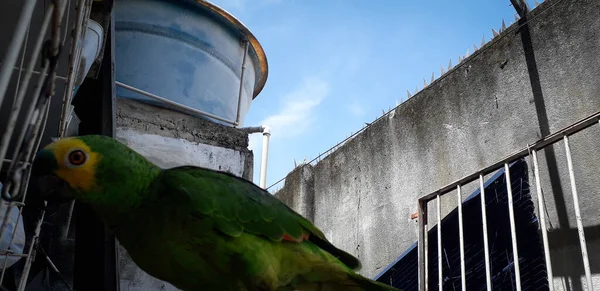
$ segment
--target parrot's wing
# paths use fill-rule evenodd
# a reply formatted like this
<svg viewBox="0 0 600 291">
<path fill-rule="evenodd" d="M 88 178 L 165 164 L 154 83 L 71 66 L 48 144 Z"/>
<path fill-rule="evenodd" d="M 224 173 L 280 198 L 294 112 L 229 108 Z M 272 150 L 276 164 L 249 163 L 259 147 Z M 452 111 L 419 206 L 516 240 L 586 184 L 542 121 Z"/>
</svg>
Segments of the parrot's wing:
<svg viewBox="0 0 600 291">
<path fill-rule="evenodd" d="M 191 215 L 202 218 L 211 217 L 216 228 L 226 235 L 234 237 L 240 236 L 244 232 L 262 236 L 273 241 L 286 241 L 299 243 L 306 239 L 333 255 L 350 268 L 356 270 L 360 268 L 360 261 L 353 256 L 335 247 L 327 240 L 322 232 L 309 221 L 290 208 L 265 190 L 246 180 L 227 173 L 193 166 L 184 166 L 163 170 L 157 184 L 163 189 L 159 192 L 176 196 L 182 201 L 191 203 Z"/>
</svg>

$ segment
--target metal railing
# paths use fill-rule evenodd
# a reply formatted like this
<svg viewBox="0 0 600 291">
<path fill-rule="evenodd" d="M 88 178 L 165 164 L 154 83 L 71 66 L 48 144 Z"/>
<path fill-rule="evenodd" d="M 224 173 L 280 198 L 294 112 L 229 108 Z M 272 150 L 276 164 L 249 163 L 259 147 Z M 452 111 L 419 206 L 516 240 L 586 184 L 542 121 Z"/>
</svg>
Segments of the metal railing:
<svg viewBox="0 0 600 291">
<path fill-rule="evenodd" d="M 466 290 L 465 249 L 463 227 L 462 199 L 461 188 L 470 183 L 479 180 L 479 185 L 481 204 L 482 226 L 487 290 L 492 291 L 492 276 L 490 268 L 490 253 L 488 239 L 486 205 L 484 186 L 484 176 L 500 169 L 504 168 L 507 188 L 509 220 L 513 254 L 514 275 L 516 290 L 521 290 L 521 279 L 517 242 L 515 218 L 509 164 L 525 157 L 529 156 L 532 161 L 538 202 L 538 208 L 549 289 L 554 290 L 552 266 L 546 222 L 547 217 L 543 210 L 545 203 L 542 191 L 537 153 L 541 150 L 563 140 L 576 221 L 587 290 L 594 290 L 593 285 L 584 229 L 580 210 L 579 199 L 570 148 L 569 139 L 573 134 L 595 125 L 600 126 L 600 111 L 596 113 L 538 141 L 493 164 L 443 187 L 418 199 L 419 230 L 418 247 L 418 258 L 419 290 L 424 291 L 429 289 L 428 234 L 428 202 L 436 200 L 437 222 L 438 289 L 442 290 L 443 285 L 442 250 L 442 223 L 441 200 L 442 196 L 456 191 L 458 206 L 460 263 L 462 290 Z"/>
<path fill-rule="evenodd" d="M 74 73 L 81 48 L 80 43 L 80 35 L 90 13 L 92 0 L 59 0 L 47 1 L 23 0 L 23 4 L 16 27 L 0 67 L 0 109 L 10 108 L 4 130 L 0 135 L 0 161 L 4 164 L 8 164 L 8 169 L 2 180 L 2 200 L 8 202 L 0 230 L 0 242 L 7 229 L 9 214 L 14 207 L 18 207 L 18 216 L 15 224 L 19 223 L 25 202 L 32 161 L 40 145 L 47 124 L 51 101 L 55 93 L 55 79 L 66 80 L 62 106 L 66 108 L 71 98 L 74 79 Z M 9 257 L 19 257 L 25 260 L 20 280 L 17 285 L 17 290 L 21 291 L 25 289 L 34 257 L 38 248 L 39 238 L 45 213 L 42 209 L 31 238 L 22 254 L 15 254 L 11 247 L 17 231 L 13 228 L 13 232 L 7 249 L 0 250 L 0 254 L 5 255 L 0 280 L 1 286 L 6 276 L 6 268 Z M 61 55 L 65 54 L 63 47 L 68 37 L 73 38 L 70 51 L 71 56 L 68 65 L 68 72 L 66 76 L 57 76 L 57 69 Z M 41 27 L 33 30 L 34 12 L 37 8 L 44 11 Z M 8 88 L 11 81 L 16 75 L 17 81 L 14 97 L 10 101 Z M 73 7 L 78 13 L 74 23 L 69 24 L 69 17 Z M 28 45 L 29 34 L 35 35 L 33 47 Z M 31 55 L 26 67 L 23 67 L 26 52 Z M 40 71 L 34 70 L 39 61 L 42 56 L 42 66 Z M 30 87 L 31 77 L 35 75 L 39 79 Z M 60 120 L 67 120 L 66 110 L 64 110 Z M 20 125 L 17 120 L 25 116 L 24 122 Z M 34 96 L 26 101 L 28 91 Z M 65 132 L 59 128 L 61 137 Z M 56 267 L 50 262 L 51 267 L 56 271 Z M 48 31 L 50 38 L 46 38 Z M 2 206 L 0 211 L 5 211 Z M 9 152 L 11 145 L 13 150 Z"/>
</svg>

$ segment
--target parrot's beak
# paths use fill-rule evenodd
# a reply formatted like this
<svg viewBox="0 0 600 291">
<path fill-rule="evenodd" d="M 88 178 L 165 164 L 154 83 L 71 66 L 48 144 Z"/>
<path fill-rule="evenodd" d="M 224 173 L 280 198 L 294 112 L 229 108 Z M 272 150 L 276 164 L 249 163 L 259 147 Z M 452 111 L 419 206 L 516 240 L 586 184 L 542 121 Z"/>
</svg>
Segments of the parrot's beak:
<svg viewBox="0 0 600 291">
<path fill-rule="evenodd" d="M 73 200 L 72 190 L 71 189 L 67 182 L 61 179 L 53 173 L 57 167 L 57 163 L 53 152 L 47 149 L 43 149 L 37 154 L 32 167 L 32 175 L 31 177 L 33 189 L 40 199 L 61 204 Z"/>
</svg>

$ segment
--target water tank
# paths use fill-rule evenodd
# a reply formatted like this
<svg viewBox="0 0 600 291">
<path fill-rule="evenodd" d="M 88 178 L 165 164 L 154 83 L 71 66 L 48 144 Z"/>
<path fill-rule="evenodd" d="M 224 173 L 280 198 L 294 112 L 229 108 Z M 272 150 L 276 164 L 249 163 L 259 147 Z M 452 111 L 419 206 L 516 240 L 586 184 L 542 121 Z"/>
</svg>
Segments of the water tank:
<svg viewBox="0 0 600 291">
<path fill-rule="evenodd" d="M 162 97 L 186 106 L 212 114 L 232 122 L 237 121 L 241 126 L 253 100 L 260 93 L 266 82 L 268 71 L 266 56 L 260 44 L 254 36 L 241 22 L 224 10 L 209 2 L 201 0 L 116 0 L 115 5 L 115 59 L 116 81 Z M 116 95 L 121 98 L 129 98 L 159 106 L 177 110 L 174 106 L 148 97 L 118 85 Z M 240 99 L 240 83 L 245 56 L 246 56 L 242 90 Z M 230 123 L 209 118 L 213 121 L 232 126 Z M 199 117 L 205 117 L 200 114 L 191 113 Z M 238 121 L 238 104 L 240 117 Z"/>
</svg>

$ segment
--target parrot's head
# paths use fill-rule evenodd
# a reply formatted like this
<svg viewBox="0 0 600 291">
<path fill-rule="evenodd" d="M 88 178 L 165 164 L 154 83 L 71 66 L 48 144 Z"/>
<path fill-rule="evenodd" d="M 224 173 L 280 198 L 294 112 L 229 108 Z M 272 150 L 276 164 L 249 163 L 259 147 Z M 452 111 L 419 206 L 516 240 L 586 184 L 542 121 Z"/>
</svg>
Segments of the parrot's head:
<svg viewBox="0 0 600 291">
<path fill-rule="evenodd" d="M 34 180 L 42 198 L 54 201 L 64 202 L 75 198 L 76 193 L 86 192 L 95 187 L 96 187 L 96 172 L 101 159 L 101 154 L 92 150 L 83 138 L 71 137 L 57 140 L 48 145 L 38 152 L 34 160 L 32 172 L 32 177 Z"/>
<path fill-rule="evenodd" d="M 149 162 L 142 156 L 125 145 L 111 138 L 96 135 L 64 138 L 54 141 L 39 151 L 34 160 L 32 171 L 32 179 L 41 199 L 49 201 L 63 203 L 73 199 L 96 206 L 110 208 L 117 204 L 122 205 L 128 201 L 132 201 L 142 187 L 146 187 L 157 172 L 154 165 Z"/>
</svg>

